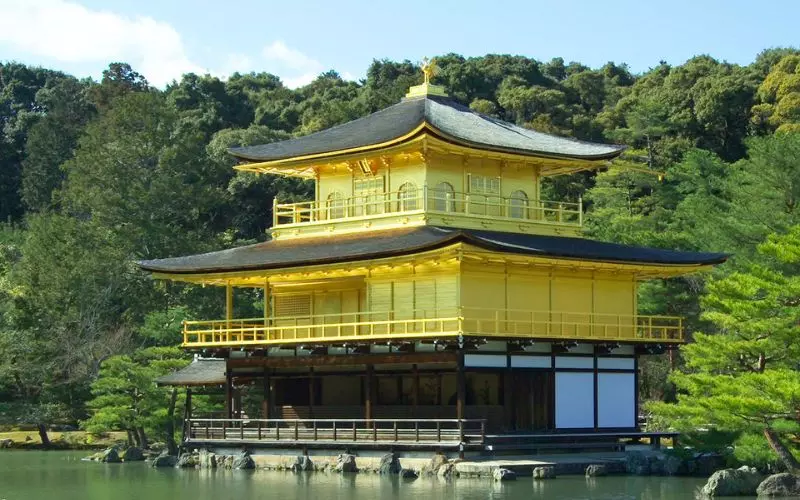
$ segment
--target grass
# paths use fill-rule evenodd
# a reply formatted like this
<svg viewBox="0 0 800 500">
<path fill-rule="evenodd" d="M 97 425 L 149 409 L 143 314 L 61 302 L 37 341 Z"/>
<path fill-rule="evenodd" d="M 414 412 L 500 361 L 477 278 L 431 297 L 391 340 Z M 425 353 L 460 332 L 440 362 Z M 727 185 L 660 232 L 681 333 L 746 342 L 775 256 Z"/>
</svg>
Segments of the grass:
<svg viewBox="0 0 800 500">
<path fill-rule="evenodd" d="M 99 436 L 90 434 L 84 431 L 68 431 L 64 432 L 52 431 L 47 433 L 54 449 L 104 449 L 120 441 L 125 441 L 127 437 L 126 432 L 109 432 Z M 0 432 L 0 441 L 10 438 L 13 442 L 12 448 L 19 449 L 40 449 L 42 445 L 38 432 L 34 430 L 32 431 L 16 431 Z"/>
</svg>

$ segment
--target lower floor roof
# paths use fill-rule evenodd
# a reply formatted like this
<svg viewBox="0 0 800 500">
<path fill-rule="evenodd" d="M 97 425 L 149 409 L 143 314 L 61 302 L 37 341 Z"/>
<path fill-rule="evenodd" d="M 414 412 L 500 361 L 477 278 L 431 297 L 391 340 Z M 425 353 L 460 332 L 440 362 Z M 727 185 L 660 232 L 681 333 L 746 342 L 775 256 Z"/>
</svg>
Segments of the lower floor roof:
<svg viewBox="0 0 800 500">
<path fill-rule="evenodd" d="M 729 255 L 721 253 L 689 252 L 631 246 L 580 238 L 512 233 L 426 226 L 342 235 L 320 236 L 282 240 L 275 240 L 208 253 L 144 261 L 137 263 L 145 271 L 169 274 L 194 274 L 276 269 L 367 260 L 412 254 L 449 246 L 456 243 L 467 243 L 482 249 L 499 253 L 600 262 L 661 265 L 704 266 L 723 263 Z"/>
</svg>

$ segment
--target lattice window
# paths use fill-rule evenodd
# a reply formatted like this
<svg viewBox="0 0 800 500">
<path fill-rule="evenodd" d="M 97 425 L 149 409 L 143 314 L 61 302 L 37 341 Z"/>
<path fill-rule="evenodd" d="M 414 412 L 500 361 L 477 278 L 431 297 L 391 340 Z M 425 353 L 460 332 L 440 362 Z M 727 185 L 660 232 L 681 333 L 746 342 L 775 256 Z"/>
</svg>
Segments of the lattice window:
<svg viewBox="0 0 800 500">
<path fill-rule="evenodd" d="M 433 209 L 436 211 L 446 211 L 451 212 L 455 211 L 455 194 L 453 186 L 446 182 L 440 182 L 435 186 L 433 193 Z"/>
<path fill-rule="evenodd" d="M 523 190 L 517 190 L 512 193 L 509 202 L 509 210 L 508 215 L 512 218 L 527 218 L 528 196 Z"/>
<path fill-rule="evenodd" d="M 328 219 L 339 219 L 345 217 L 345 205 L 344 198 L 341 192 L 336 191 L 329 194 L 327 199 Z"/>
<path fill-rule="evenodd" d="M 364 206 L 363 211 L 364 214 L 374 214 L 382 212 L 382 206 L 384 191 L 384 178 L 381 176 L 377 176 L 354 180 L 354 193 L 356 205 Z"/>
<path fill-rule="evenodd" d="M 408 182 L 401 185 L 398 191 L 398 207 L 399 211 L 409 211 L 418 209 L 417 196 L 417 187 L 412 183 Z"/>
<path fill-rule="evenodd" d="M 310 294 L 293 294 L 289 295 L 279 295 L 275 296 L 275 317 L 302 317 L 311 315 L 311 310 L 312 298 Z"/>
</svg>

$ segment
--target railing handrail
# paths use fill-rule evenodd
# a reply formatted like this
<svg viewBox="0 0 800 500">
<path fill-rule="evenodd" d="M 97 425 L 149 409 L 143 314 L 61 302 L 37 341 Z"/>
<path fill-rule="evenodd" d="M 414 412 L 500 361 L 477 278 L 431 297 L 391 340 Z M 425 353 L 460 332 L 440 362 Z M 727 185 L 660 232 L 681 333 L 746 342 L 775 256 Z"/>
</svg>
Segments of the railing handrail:
<svg viewBox="0 0 800 500">
<path fill-rule="evenodd" d="M 452 306 L 439 309 L 403 309 L 384 311 L 359 311 L 353 312 L 287 316 L 277 316 L 266 318 L 272 321 L 294 321 L 350 317 L 365 317 L 375 315 L 387 315 L 391 317 L 399 315 L 416 315 L 420 313 L 434 313 L 432 317 L 418 317 L 381 320 L 394 322 L 427 320 L 434 321 L 438 320 L 469 319 L 489 319 L 487 318 L 469 318 L 465 311 L 488 312 L 495 314 L 504 314 L 513 313 L 558 316 L 571 315 L 597 317 L 641 319 L 652 319 L 683 320 L 681 316 L 661 315 L 601 313 L 558 310 L 497 309 L 495 308 L 463 307 Z M 232 324 L 250 322 L 256 323 L 252 326 L 264 327 L 264 317 L 257 317 L 253 318 L 208 320 L 184 320 L 185 325 L 196 325 L 214 323 L 228 323 Z M 517 319 L 501 318 L 500 321 L 522 321 Z M 347 324 L 362 323 L 365 321 L 347 322 Z M 455 311 L 455 315 L 448 313 Z M 301 326 L 313 326 L 311 325 L 297 325 Z M 324 326 L 321 322 L 318 326 Z M 335 325 L 340 323 L 331 323 Z"/>
<path fill-rule="evenodd" d="M 312 200 L 289 203 L 273 202 L 273 226 L 369 218 L 390 215 L 429 212 L 480 217 L 485 216 L 498 217 L 504 219 L 574 226 L 582 226 L 583 201 L 560 201 L 487 193 L 449 192 L 436 190 L 423 185 L 421 189 L 410 191 L 399 190 L 351 196 L 328 200 Z"/>
<path fill-rule="evenodd" d="M 199 418 L 191 417 L 187 419 L 191 422 L 239 422 L 266 423 L 270 422 L 281 423 L 331 423 L 336 422 L 359 423 L 434 423 L 450 423 L 454 424 L 463 423 L 477 423 L 486 422 L 487 419 L 397 419 L 374 418 L 372 419 L 356 418 L 345 418 L 327 419 L 323 418 L 317 419 L 274 419 L 252 418 Z"/>
</svg>

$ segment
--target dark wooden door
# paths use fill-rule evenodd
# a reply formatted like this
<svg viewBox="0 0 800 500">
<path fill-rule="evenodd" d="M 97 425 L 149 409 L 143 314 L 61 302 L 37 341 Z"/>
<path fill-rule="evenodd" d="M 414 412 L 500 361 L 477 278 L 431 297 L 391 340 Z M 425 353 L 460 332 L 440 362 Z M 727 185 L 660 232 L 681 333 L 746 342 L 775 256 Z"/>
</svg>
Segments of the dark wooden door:
<svg viewBox="0 0 800 500">
<path fill-rule="evenodd" d="M 553 420 L 552 401 L 553 387 L 552 374 L 547 372 L 524 371 L 526 372 L 515 372 L 512 377 L 513 381 L 513 410 L 515 431 L 545 431 L 553 428 Z"/>
</svg>

